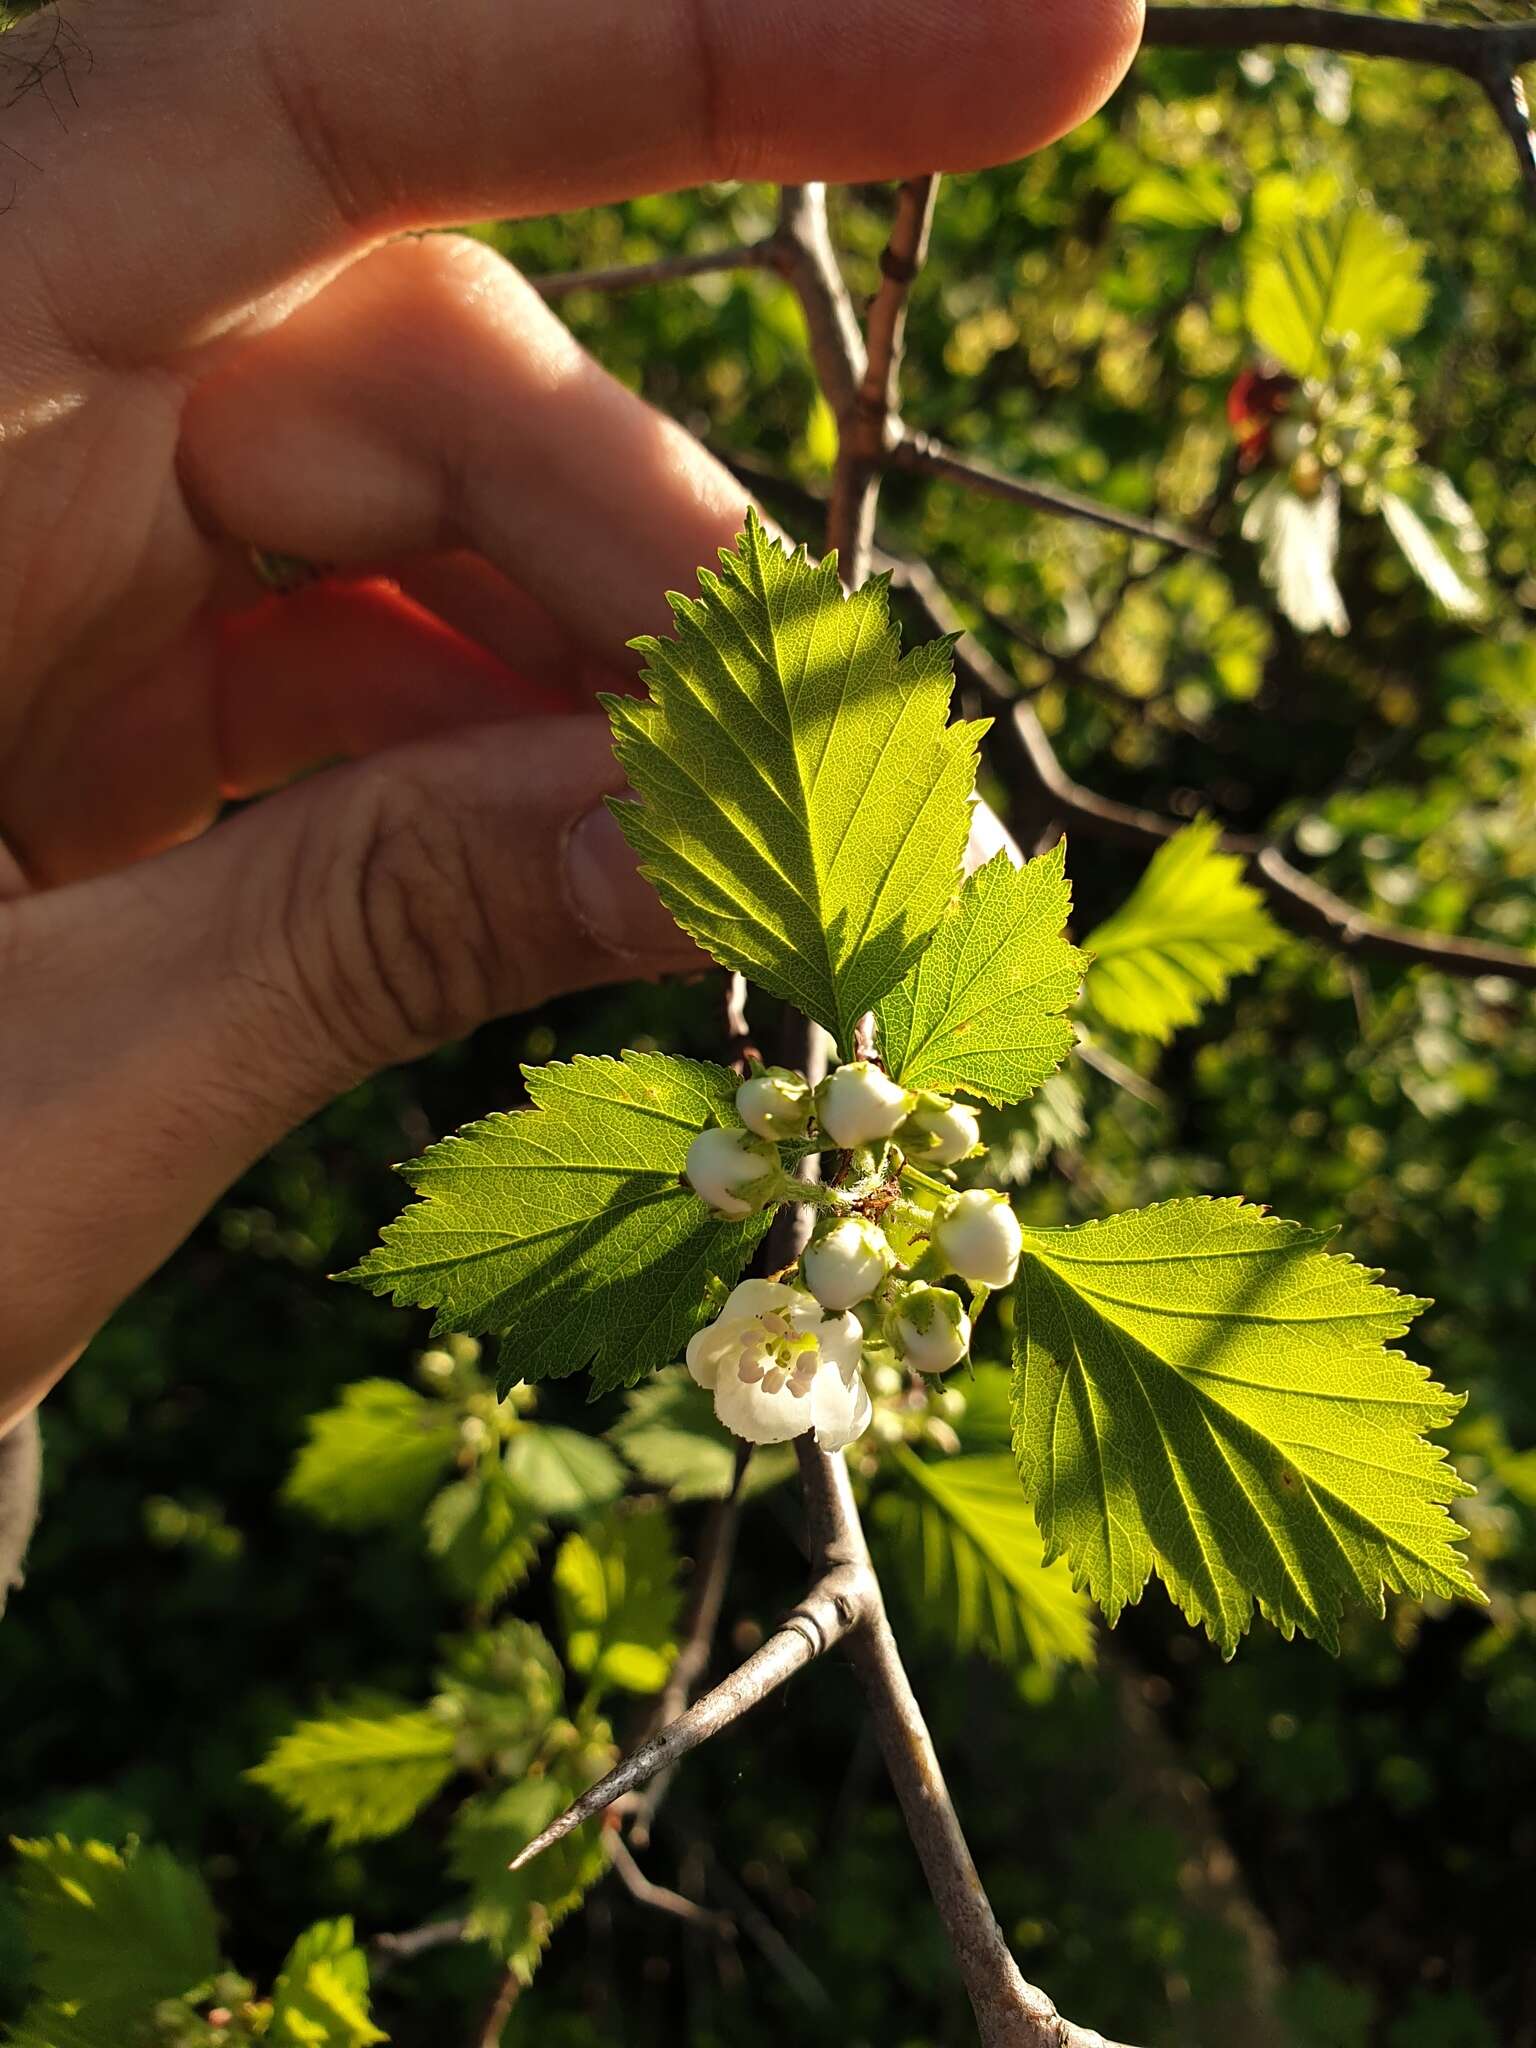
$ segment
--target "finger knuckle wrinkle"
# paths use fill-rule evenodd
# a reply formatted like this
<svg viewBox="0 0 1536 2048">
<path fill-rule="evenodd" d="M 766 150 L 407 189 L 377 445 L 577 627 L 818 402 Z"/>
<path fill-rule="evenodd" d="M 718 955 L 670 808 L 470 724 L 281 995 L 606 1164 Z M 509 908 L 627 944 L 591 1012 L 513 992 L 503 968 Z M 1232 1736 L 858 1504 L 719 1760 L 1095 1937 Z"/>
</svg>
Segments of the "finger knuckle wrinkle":
<svg viewBox="0 0 1536 2048">
<path fill-rule="evenodd" d="M 335 994 L 334 1030 L 350 1039 L 360 1057 L 369 1064 L 407 1057 L 464 1034 L 484 1020 L 493 1007 L 495 936 L 479 870 L 466 832 L 438 793 L 392 773 L 364 770 L 354 791 L 342 838 L 343 856 L 332 866 L 330 912 L 323 922 L 327 958 L 321 979 Z"/>
<path fill-rule="evenodd" d="M 265 77 L 275 104 L 304 161 L 344 227 L 360 233 L 378 225 L 397 197 L 390 182 L 371 161 L 353 125 L 338 117 L 337 102 L 346 92 L 336 95 L 319 67 L 310 65 L 302 51 L 291 44 L 263 39 L 259 45 Z"/>
</svg>

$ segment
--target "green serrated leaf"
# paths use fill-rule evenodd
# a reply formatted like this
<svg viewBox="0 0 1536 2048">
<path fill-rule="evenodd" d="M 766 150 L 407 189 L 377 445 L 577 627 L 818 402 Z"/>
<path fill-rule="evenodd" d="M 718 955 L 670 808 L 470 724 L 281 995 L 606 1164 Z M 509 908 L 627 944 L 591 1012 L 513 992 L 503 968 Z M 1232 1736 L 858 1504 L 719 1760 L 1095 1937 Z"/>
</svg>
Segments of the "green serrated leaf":
<svg viewBox="0 0 1536 2048">
<path fill-rule="evenodd" d="M 389 2037 L 372 2022 L 369 2006 L 369 1975 L 366 1954 L 356 1946 L 351 1918 L 340 1919 L 317 1923 L 298 1938 L 287 1956 L 274 1988 L 272 2016 L 266 2039 L 285 2048 L 369 2048 Z"/>
<path fill-rule="evenodd" d="M 875 1005 L 881 1046 L 890 1073 L 911 1089 L 962 1090 L 1000 1106 L 1032 1093 L 1063 1062 L 1075 1043 L 1073 1027 L 1062 1014 L 1076 999 L 1088 961 L 1063 936 L 1071 905 L 1063 842 L 1017 870 L 1004 851 L 971 876 L 928 947 L 900 985 Z"/>
<path fill-rule="evenodd" d="M 1489 605 L 1485 536 L 1472 509 L 1444 473 L 1418 464 L 1393 476 L 1382 494 L 1381 509 L 1385 522 L 1411 568 L 1439 604 L 1454 618 L 1473 621 L 1486 615 Z"/>
<path fill-rule="evenodd" d="M 568 1375 L 592 1363 L 595 1392 L 626 1385 L 678 1357 L 705 1317 L 705 1294 L 712 1277 L 734 1282 L 768 1225 L 767 1213 L 737 1224 L 712 1216 L 681 1178 L 691 1140 L 709 1124 L 740 1125 L 733 1106 L 739 1079 L 723 1066 L 630 1051 L 620 1059 L 586 1058 L 524 1071 L 534 1108 L 487 1118 L 434 1147 L 404 1172 L 422 1199 L 383 1231 L 381 1244 L 344 1276 L 397 1303 L 436 1306 L 436 1329 L 502 1333 L 501 1386 Z"/>
<path fill-rule="evenodd" d="M 981 725 L 946 726 L 952 683 L 951 643 L 944 639 L 901 656 L 883 577 L 845 596 L 832 558 L 813 565 L 802 548 L 790 556 L 751 515 L 735 551 L 721 551 L 722 574 L 700 571 L 701 599 L 672 598 L 677 637 L 634 642 L 648 657 L 649 699 L 607 698 L 619 759 L 642 802 L 613 805 L 625 834 L 678 924 L 718 959 L 823 1023 L 847 1047 L 859 1018 L 900 981 L 933 932 L 959 884 Z"/>
<path fill-rule="evenodd" d="M 569 1666 L 598 1693 L 614 1687 L 642 1694 L 657 1692 L 664 1683 L 675 1654 L 675 1633 L 680 1603 L 677 1582 L 677 1564 L 666 1514 L 653 1506 L 628 1513 L 615 1511 L 583 1532 L 566 1537 L 555 1562 L 554 1582 Z"/>
<path fill-rule="evenodd" d="M 526 1869 L 515 1873 L 506 1868 L 513 1857 L 567 1807 L 607 1766 L 613 1754 L 583 1752 L 580 1758 L 565 1759 L 547 1776 L 530 1778 L 504 1791 L 470 1799 L 456 1818 L 449 1848 L 450 1869 L 470 1889 L 468 1934 L 490 1944 L 523 1985 L 529 1982 L 556 1926 L 573 1911 L 607 1867 L 599 1821 L 589 1822 L 550 1848 Z"/>
<path fill-rule="evenodd" d="M 488 1609 L 519 1586 L 528 1573 L 547 1529 L 505 1471 L 496 1467 L 445 1487 L 430 1503 L 425 1518 L 428 1547 L 439 1562 L 450 1590 L 479 1609 Z"/>
<path fill-rule="evenodd" d="M 506 1469 L 518 1490 L 538 1514 L 553 1519 L 579 1519 L 607 1507 L 623 1492 L 626 1483 L 623 1465 L 601 1440 L 571 1429 L 541 1424 L 527 1424 L 514 1436 L 506 1451 Z"/>
<path fill-rule="evenodd" d="M 97 1841 L 75 1842 L 61 1836 L 11 1842 L 20 1860 L 18 1890 L 27 1937 L 34 1954 L 33 1980 L 37 1996 L 14 2039 L 56 2043 L 58 2048 L 123 2048 L 146 2034 L 155 2005 L 195 1990 L 217 1971 L 219 1959 L 214 1909 L 200 1877 L 163 1848 L 130 1842 L 122 1852 Z"/>
<path fill-rule="evenodd" d="M 1064 1563 L 1045 1564 L 1042 1537 L 1020 1489 L 1013 1458 L 1008 1451 L 925 1461 L 901 1444 L 891 1454 L 904 1485 L 877 1500 L 876 1525 L 888 1534 L 921 1624 L 962 1653 L 979 1650 L 1006 1669 L 1034 1663 L 1048 1670 L 1063 1662 L 1088 1662 L 1092 1655 L 1092 1612 Z"/>
<path fill-rule="evenodd" d="M 393 1380 L 369 1379 L 344 1388 L 338 1405 L 308 1418 L 309 1441 L 299 1453 L 283 1487 L 283 1498 L 323 1521 L 354 1530 L 413 1519 L 455 1455 L 459 1441 L 459 1419 L 451 1408 Z"/>
<path fill-rule="evenodd" d="M 1461 1405 L 1386 1341 L 1401 1336 L 1424 1304 L 1379 1285 L 1374 1273 L 1324 1249 L 1328 1238 L 1234 1200 L 1186 1199 L 1069 1229 L 1026 1231 L 1015 1297 L 1014 1449 L 1051 1556 L 1065 1555 L 1113 1621 L 1155 1570 L 1184 1612 L 1230 1656 L 1255 1606 L 1288 1636 L 1297 1628 L 1334 1647 L 1344 1603 L 1358 1599 L 1382 1611 L 1384 1588 L 1420 1595 L 1482 1597 L 1454 1546 L 1461 1534 L 1443 1504 L 1469 1490 L 1420 1432 L 1443 1426 Z"/>
<path fill-rule="evenodd" d="M 1114 1028 L 1166 1042 L 1178 1028 L 1197 1022 L 1205 1005 L 1224 996 L 1232 976 L 1251 971 L 1282 942 L 1283 936 L 1265 909 L 1259 892 L 1244 880 L 1242 860 L 1219 850 L 1219 826 L 1203 818 L 1184 828 L 1158 850 L 1128 901 L 1084 942 L 1092 961 L 1086 985 L 1087 1001 L 1102 1021 Z"/>
<path fill-rule="evenodd" d="M 1367 348 L 1389 344 L 1418 332 L 1429 304 L 1429 288 L 1423 276 L 1425 248 L 1365 200 L 1331 207 L 1323 217 L 1296 219 L 1260 235 L 1250 253 L 1246 268 L 1245 312 L 1250 331 L 1261 346 L 1298 377 L 1319 372 L 1326 338 L 1354 333 Z"/>
<path fill-rule="evenodd" d="M 439 1675 L 434 1713 L 453 1729 L 457 1758 L 462 1764 L 493 1763 L 499 1777 L 518 1778 L 533 1761 L 562 1705 L 565 1680 L 556 1654 L 542 1632 L 530 1622 L 511 1619 L 490 1630 L 454 1640 L 449 1663 Z"/>
<path fill-rule="evenodd" d="M 684 1367 L 666 1369 L 626 1396 L 625 1414 L 608 1434 L 645 1481 L 668 1490 L 675 1500 L 723 1499 L 730 1493 L 736 1473 L 736 1446 L 717 1420 L 711 1394 L 695 1382 Z M 742 1481 L 742 1496 L 749 1499 L 792 1476 L 796 1456 L 789 1445 L 756 1449 Z"/>
<path fill-rule="evenodd" d="M 385 1837 L 404 1828 L 449 1779 L 455 1767 L 455 1737 L 447 1721 L 427 1709 L 400 1708 L 311 1719 L 298 1723 L 246 1777 L 276 1795 L 310 1826 L 327 1826 L 332 1847 Z"/>
</svg>

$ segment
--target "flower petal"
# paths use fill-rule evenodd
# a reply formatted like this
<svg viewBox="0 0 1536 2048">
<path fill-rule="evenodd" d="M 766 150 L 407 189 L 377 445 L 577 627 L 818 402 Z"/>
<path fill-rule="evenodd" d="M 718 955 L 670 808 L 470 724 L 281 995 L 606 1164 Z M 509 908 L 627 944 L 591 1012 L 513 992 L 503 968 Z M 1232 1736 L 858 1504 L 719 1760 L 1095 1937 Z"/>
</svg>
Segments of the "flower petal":
<svg viewBox="0 0 1536 2048">
<path fill-rule="evenodd" d="M 816 1442 L 821 1449 L 830 1452 L 841 1451 L 863 1434 L 872 1419 L 872 1403 L 861 1374 L 856 1367 L 846 1373 L 836 1365 L 824 1364 L 813 1382 L 810 1399 Z"/>
<path fill-rule="evenodd" d="M 733 1370 L 721 1375 L 715 1390 L 715 1409 L 718 1419 L 730 1431 L 748 1442 L 760 1445 L 785 1443 L 805 1433 L 812 1421 L 812 1396 L 795 1396 L 785 1384 L 778 1393 L 768 1394 L 760 1382 L 746 1386 Z"/>
</svg>

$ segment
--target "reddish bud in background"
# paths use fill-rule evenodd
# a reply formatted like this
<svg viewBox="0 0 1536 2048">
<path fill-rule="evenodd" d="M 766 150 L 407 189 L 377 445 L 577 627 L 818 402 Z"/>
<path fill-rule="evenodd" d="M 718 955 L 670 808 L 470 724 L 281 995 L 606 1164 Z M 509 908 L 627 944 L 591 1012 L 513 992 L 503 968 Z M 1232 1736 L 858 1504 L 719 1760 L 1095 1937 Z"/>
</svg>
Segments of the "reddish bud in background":
<svg viewBox="0 0 1536 2048">
<path fill-rule="evenodd" d="M 1227 417 L 1239 449 L 1239 466 L 1246 475 L 1269 458 L 1271 428 L 1288 410 L 1300 383 L 1290 373 L 1249 368 L 1240 373 L 1229 389 L 1226 402 Z"/>
</svg>

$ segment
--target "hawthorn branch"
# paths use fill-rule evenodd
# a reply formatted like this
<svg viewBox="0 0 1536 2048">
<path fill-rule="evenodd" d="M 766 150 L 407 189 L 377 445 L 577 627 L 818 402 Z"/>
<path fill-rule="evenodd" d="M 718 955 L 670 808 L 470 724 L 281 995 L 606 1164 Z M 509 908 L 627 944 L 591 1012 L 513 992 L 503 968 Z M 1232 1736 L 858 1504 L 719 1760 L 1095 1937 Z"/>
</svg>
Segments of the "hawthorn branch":
<svg viewBox="0 0 1536 2048">
<path fill-rule="evenodd" d="M 1448 24 L 1378 16 L 1311 5 L 1222 5 L 1182 7 L 1156 6 L 1147 9 L 1144 46 L 1241 51 L 1261 45 L 1301 45 L 1347 55 L 1390 58 L 1458 71 L 1482 88 L 1511 141 L 1528 197 L 1536 205 L 1536 147 L 1520 67 L 1536 61 L 1536 22 L 1511 24 Z"/>
<path fill-rule="evenodd" d="M 853 589 L 867 578 L 882 472 L 902 433 L 897 409 L 909 294 L 925 260 L 938 185 L 937 176 L 928 174 L 906 180 L 900 187 L 891 232 L 881 258 L 881 283 L 867 313 L 867 354 L 851 407 L 839 417 L 839 448 L 828 520 L 828 545 L 845 565 L 844 582 Z"/>
<path fill-rule="evenodd" d="M 1241 5 L 1181 6 L 1153 5 L 1147 11 L 1143 46 L 1242 51 L 1261 45 L 1295 44 L 1351 55 L 1394 58 L 1452 69 L 1480 82 L 1495 69 L 1507 73 L 1536 60 L 1536 22 L 1509 25 L 1451 24 L 1373 15 L 1314 5 Z"/>
<path fill-rule="evenodd" d="M 699 1553 L 697 1581 L 688 1629 L 654 1713 L 651 1732 L 657 1732 L 681 1716 L 708 1668 L 732 1566 L 740 1520 L 742 1482 L 752 1447 L 739 1443 L 734 1484 L 729 1495 L 714 1504 L 707 1519 Z M 647 1848 L 658 1809 L 667 1794 L 675 1766 L 659 1772 L 633 1809 L 630 1832 L 636 1848 Z"/>
<path fill-rule="evenodd" d="M 1015 476 L 978 457 L 962 454 L 925 434 L 907 430 L 889 454 L 891 467 L 957 484 L 985 495 L 1159 544 L 1163 547 L 1210 557 L 1218 552 L 1211 542 L 1188 528 L 1124 512 L 1057 486 Z"/>
<path fill-rule="evenodd" d="M 667 1726 L 643 1742 L 520 1852 L 508 1868 L 519 1871 L 559 1840 L 741 1718 L 844 1637 L 862 1618 L 872 1591 L 869 1572 L 835 1568 L 820 1575 L 808 1594 L 771 1636 L 740 1667 Z"/>
<path fill-rule="evenodd" d="M 635 264 L 548 274 L 530 280 L 546 300 L 557 300 L 581 289 L 596 292 L 624 291 L 723 271 L 774 267 L 778 246 L 771 236 L 752 243 L 729 245 L 719 249 L 671 255 Z"/>
<path fill-rule="evenodd" d="M 962 634 L 955 651 L 957 675 L 994 722 L 987 739 L 988 752 L 1016 806 L 1050 818 L 1063 829 L 1151 853 L 1181 828 L 1179 820 L 1102 796 L 1073 780 L 1062 766 L 1033 708 L 1019 699 L 1005 670 L 965 632 L 962 619 L 926 564 L 902 564 L 901 580 L 932 632 Z M 1363 955 L 1426 967 L 1464 978 L 1499 976 L 1525 987 L 1536 987 L 1536 955 L 1495 943 L 1394 924 L 1362 912 L 1297 869 L 1273 842 L 1250 835 L 1224 834 L 1221 846 L 1245 860 L 1250 879 L 1263 891 L 1277 919 L 1289 929 L 1322 942 L 1348 957 Z M 1016 817 L 1009 822 L 1017 837 L 1028 839 L 1028 827 Z"/>
<path fill-rule="evenodd" d="M 611 1865 L 625 1889 L 637 1902 L 721 1939 L 728 1939 L 735 1933 L 734 1924 L 729 1915 L 713 1913 L 679 1893 L 657 1884 L 647 1877 L 616 1828 L 605 1834 L 605 1849 Z"/>
</svg>

